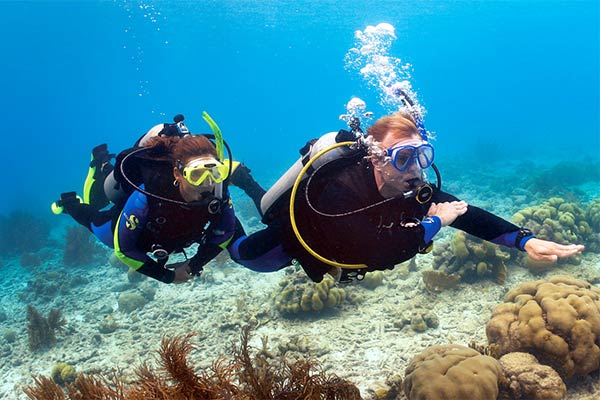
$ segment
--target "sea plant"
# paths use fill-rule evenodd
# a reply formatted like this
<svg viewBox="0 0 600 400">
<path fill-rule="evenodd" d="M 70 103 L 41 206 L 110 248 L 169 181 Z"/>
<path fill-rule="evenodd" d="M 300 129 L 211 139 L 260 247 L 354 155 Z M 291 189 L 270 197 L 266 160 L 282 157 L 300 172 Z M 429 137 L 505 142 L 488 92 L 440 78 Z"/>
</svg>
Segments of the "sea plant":
<svg viewBox="0 0 600 400">
<path fill-rule="evenodd" d="M 27 327 L 29 347 L 31 351 L 37 351 L 44 348 L 52 347 L 56 342 L 56 332 L 62 330 L 66 322 L 60 309 L 52 309 L 45 318 L 36 308 L 31 305 L 28 305 L 26 315 L 28 323 Z"/>
<path fill-rule="evenodd" d="M 116 371 L 105 375 L 87 375 L 80 373 L 72 384 L 67 384 L 65 390 L 47 376 L 35 376 L 33 384 L 23 389 L 26 395 L 33 400 L 79 399 L 144 400 L 173 400 L 196 399 L 210 400 L 223 399 L 238 399 L 242 400 L 257 399 L 265 400 L 286 399 L 311 400 L 361 400 L 360 392 L 355 385 L 334 375 L 325 374 L 316 363 L 306 359 L 290 362 L 285 359 L 278 361 L 271 361 L 264 356 L 264 352 L 253 352 L 249 345 L 250 327 L 243 327 L 239 345 L 232 344 L 232 358 L 228 361 L 222 358 L 214 361 L 210 370 L 197 371 L 188 358 L 195 347 L 192 343 L 193 334 L 173 337 L 164 336 L 158 354 L 158 368 L 151 368 L 148 363 L 144 363 L 135 371 L 136 379 L 125 381 Z"/>
</svg>

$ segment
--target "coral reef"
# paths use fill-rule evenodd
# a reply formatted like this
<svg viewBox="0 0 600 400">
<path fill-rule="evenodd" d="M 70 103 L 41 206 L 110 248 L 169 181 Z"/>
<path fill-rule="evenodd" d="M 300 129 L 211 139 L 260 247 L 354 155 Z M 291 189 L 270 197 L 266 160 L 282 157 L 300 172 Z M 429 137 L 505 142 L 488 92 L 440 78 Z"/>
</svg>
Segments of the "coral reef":
<svg viewBox="0 0 600 400">
<path fill-rule="evenodd" d="M 346 293 L 344 289 L 335 287 L 335 279 L 329 275 L 325 275 L 322 281 L 318 283 L 311 282 L 304 274 L 291 274 L 286 276 L 279 284 L 282 289 L 275 297 L 275 305 L 278 311 L 284 314 L 296 314 L 310 312 L 317 312 L 327 308 L 333 308 L 343 303 L 346 297 Z"/>
<path fill-rule="evenodd" d="M 600 164 L 597 162 L 593 163 L 587 162 L 563 161 L 548 168 L 538 168 L 538 174 L 528 179 L 529 180 L 522 186 L 528 186 L 530 193 L 539 193 L 545 195 L 568 194 L 573 190 L 570 188 L 589 182 L 598 182 L 600 179 Z"/>
<path fill-rule="evenodd" d="M 456 232 L 450 242 L 442 243 L 438 243 L 434 248 L 433 253 L 434 257 L 433 268 L 448 277 L 442 278 L 439 274 L 435 277 L 437 281 L 445 280 L 450 282 L 453 280 L 452 275 L 459 276 L 461 281 L 472 282 L 486 278 L 490 278 L 499 283 L 504 283 L 507 274 L 505 264 L 511 257 L 510 253 L 505 251 L 496 245 L 467 234 L 463 232 Z"/>
<path fill-rule="evenodd" d="M 56 364 L 53 368 L 51 372 L 51 377 L 54 382 L 60 385 L 64 385 L 65 384 L 74 382 L 77 376 L 76 369 L 72 365 L 63 362 Z"/>
<path fill-rule="evenodd" d="M 587 222 L 589 223 L 592 230 L 592 233 L 588 239 L 586 243 L 586 250 L 593 252 L 600 253 L 600 197 L 592 201 L 587 208 L 585 217 Z"/>
<path fill-rule="evenodd" d="M 403 393 L 402 376 L 399 374 L 395 374 L 388 377 L 384 382 L 378 381 L 372 384 L 368 389 L 374 400 L 395 400 L 400 399 Z"/>
<path fill-rule="evenodd" d="M 52 300 L 59 294 L 66 294 L 75 288 L 89 282 L 88 278 L 80 274 L 75 274 L 65 269 L 55 269 L 36 273 L 32 279 L 28 280 L 26 288 L 18 294 L 19 299 L 25 302 L 30 302 L 38 300 L 42 302 L 47 302 Z"/>
<path fill-rule="evenodd" d="M 13 343 L 15 342 L 17 338 L 17 332 L 11 329 L 7 329 L 3 331 L 2 336 L 5 342 L 9 343 Z"/>
<path fill-rule="evenodd" d="M 456 274 L 449 274 L 445 272 L 434 270 L 426 270 L 422 272 L 422 278 L 424 283 L 427 290 L 431 292 L 440 292 L 447 289 L 451 289 L 456 287 L 460 281 L 460 277 Z"/>
<path fill-rule="evenodd" d="M 0 254 L 7 254 L 11 255 L 20 254 L 27 252 L 34 252 L 46 246 L 49 242 L 50 224 L 45 217 L 35 216 L 25 212 L 17 211 L 5 216 L 0 216 Z"/>
<path fill-rule="evenodd" d="M 145 362 L 136 371 L 137 378 L 132 383 L 125 383 L 116 373 L 108 376 L 87 376 L 80 373 L 72 384 L 68 384 L 65 393 L 57 383 L 44 376 L 34 377 L 34 384 L 24 388 L 25 395 L 34 400 L 78 399 L 149 400 L 169 400 L 202 399 L 206 400 L 229 399 L 247 400 L 252 399 L 270 400 L 281 399 L 316 400 L 324 399 L 335 400 L 361 400 L 358 388 L 349 382 L 332 375 L 326 375 L 313 362 L 306 360 L 289 363 L 284 359 L 278 363 L 270 362 L 260 355 L 252 356 L 248 345 L 250 329 L 244 328 L 241 335 L 241 342 L 239 346 L 233 346 L 233 358 L 228 362 L 223 359 L 215 361 L 209 371 L 196 372 L 194 366 L 190 364 L 188 357 L 194 346 L 191 342 L 192 335 L 169 338 L 164 337 L 159 352 L 159 366 L 157 370 L 152 369 Z"/>
<path fill-rule="evenodd" d="M 118 300 L 118 304 L 119 310 L 125 313 L 130 313 L 138 309 L 143 308 L 147 301 L 145 297 L 141 294 L 137 292 L 124 292 L 119 296 Z"/>
<path fill-rule="evenodd" d="M 575 243 L 589 245 L 593 242 L 595 236 L 588 218 L 594 219 L 594 212 L 590 210 L 590 216 L 578 203 L 568 202 L 564 198 L 554 197 L 547 200 L 543 203 L 537 206 L 528 207 L 514 214 L 511 221 L 520 226 L 525 226 L 532 230 L 538 238 L 552 241 L 563 244 Z M 558 262 L 572 262 L 579 263 L 581 256 L 580 255 L 568 258 Z"/>
<path fill-rule="evenodd" d="M 383 284 L 384 276 L 383 271 L 372 271 L 367 273 L 361 281 L 359 281 L 362 286 L 368 289 L 373 290 L 377 287 Z"/>
<path fill-rule="evenodd" d="M 566 386 L 556 371 L 549 366 L 540 364 L 534 356 L 528 353 L 515 352 L 506 354 L 499 359 L 502 368 L 507 381 L 502 391 L 509 394 L 510 398 L 516 400 L 522 399 L 535 400 L 562 400 L 566 394 Z"/>
<path fill-rule="evenodd" d="M 498 382 L 503 376 L 500 364 L 496 359 L 481 354 L 470 348 L 458 345 L 439 345 L 430 347 L 413 358 L 405 372 L 404 391 L 409 400 L 428 399 L 463 400 L 463 399 L 482 400 L 496 399 L 499 392 Z"/>
<path fill-rule="evenodd" d="M 584 377 L 600 368 L 600 290 L 587 282 L 564 276 L 556 276 L 549 279 L 526 282 L 511 290 L 505 295 L 504 302 L 496 307 L 486 327 L 486 333 L 490 346 L 496 347 L 499 355 L 514 352 L 529 352 L 544 364 L 551 365 L 565 380 L 576 375 Z"/>
<path fill-rule="evenodd" d="M 102 319 L 98 325 L 98 331 L 101 333 L 106 334 L 111 333 L 115 331 L 119 328 L 119 325 L 117 321 L 112 314 L 108 314 Z"/>
<path fill-rule="evenodd" d="M 593 231 L 593 232 L 600 233 L 600 197 L 592 201 L 589 205 L 586 211 L 585 217 Z"/>
<path fill-rule="evenodd" d="M 25 268 L 34 268 L 39 266 L 42 264 L 42 260 L 41 256 L 37 253 L 31 252 L 26 252 L 21 255 L 20 260 L 20 265 Z"/>
<path fill-rule="evenodd" d="M 67 231 L 65 235 L 65 243 L 63 257 L 64 264 L 68 266 L 84 266 L 90 264 L 96 256 L 100 254 L 100 247 L 94 236 L 85 228 L 81 226 L 72 226 L 67 228 Z"/>
<path fill-rule="evenodd" d="M 59 309 L 52 309 L 46 318 L 34 307 L 28 304 L 27 309 L 27 315 L 28 324 L 27 328 L 28 334 L 29 347 L 31 351 L 35 351 L 53 346 L 56 342 L 55 332 L 62 330 L 66 322 Z"/>
</svg>

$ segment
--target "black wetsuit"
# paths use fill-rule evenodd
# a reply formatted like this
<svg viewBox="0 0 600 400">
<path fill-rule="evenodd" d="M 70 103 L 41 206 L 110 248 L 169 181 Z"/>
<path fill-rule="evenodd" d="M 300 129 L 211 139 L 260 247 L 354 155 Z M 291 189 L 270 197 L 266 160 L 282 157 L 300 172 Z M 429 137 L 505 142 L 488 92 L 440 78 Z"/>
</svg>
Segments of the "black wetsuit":
<svg viewBox="0 0 600 400">
<path fill-rule="evenodd" d="M 330 162 L 317 171 L 310 182 L 308 194 L 306 190 L 307 179 L 300 185 L 295 202 L 295 216 L 298 229 L 302 237 L 312 249 L 327 259 L 346 264 L 367 264 L 368 270 L 388 269 L 401 262 L 408 260 L 427 247 L 423 220 L 432 202 L 438 203 L 456 201 L 456 197 L 436 189 L 429 203 L 420 204 L 413 198 L 395 198 L 387 200 L 381 196 L 377 188 L 371 163 L 364 158 L 364 153 L 356 153 L 349 157 Z M 285 194 L 265 215 L 264 222 L 270 226 L 260 233 L 260 241 L 254 240 L 252 235 L 239 244 L 240 254 L 238 262 L 244 264 L 245 253 L 252 253 L 253 246 L 264 247 L 265 239 L 278 237 L 285 253 L 299 261 L 311 279 L 319 282 L 330 266 L 316 259 L 300 244 L 292 229 L 289 217 L 289 194 Z M 514 247 L 514 238 L 519 227 L 482 209 L 469 205 L 468 211 L 450 225 L 482 239 Z M 309 205 L 305 197 L 309 198 L 317 213 Z M 337 214 L 336 216 L 325 216 L 318 213 Z"/>
</svg>

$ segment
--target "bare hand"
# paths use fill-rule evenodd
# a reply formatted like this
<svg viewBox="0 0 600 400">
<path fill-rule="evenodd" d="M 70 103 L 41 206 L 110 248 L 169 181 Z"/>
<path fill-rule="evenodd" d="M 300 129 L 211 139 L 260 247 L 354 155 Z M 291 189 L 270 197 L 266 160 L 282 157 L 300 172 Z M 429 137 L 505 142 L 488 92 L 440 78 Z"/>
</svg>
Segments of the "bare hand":
<svg viewBox="0 0 600 400">
<path fill-rule="evenodd" d="M 432 203 L 426 216 L 436 216 L 440 218 L 443 227 L 449 225 L 454 222 L 456 218 L 466 213 L 468 205 L 466 201 L 451 201 L 453 202 Z"/>
<path fill-rule="evenodd" d="M 571 244 L 569 245 L 562 245 L 554 242 L 533 238 L 525 243 L 524 248 L 528 255 L 528 256 L 537 261 L 543 261 L 556 262 L 560 258 L 569 257 L 582 252 L 586 248 L 582 245 Z"/>
<path fill-rule="evenodd" d="M 189 260 L 185 260 L 187 261 L 171 264 L 170 263 L 169 267 L 174 267 L 175 277 L 173 281 L 174 284 L 178 284 L 183 283 L 189 280 L 193 277 L 191 269 L 189 265 Z"/>
</svg>

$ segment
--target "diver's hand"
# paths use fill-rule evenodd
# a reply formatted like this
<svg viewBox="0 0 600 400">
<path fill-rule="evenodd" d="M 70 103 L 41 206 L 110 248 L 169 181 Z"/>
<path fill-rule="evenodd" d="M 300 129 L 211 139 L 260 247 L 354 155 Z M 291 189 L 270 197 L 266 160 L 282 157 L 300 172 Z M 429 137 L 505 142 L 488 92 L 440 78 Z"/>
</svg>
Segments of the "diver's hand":
<svg viewBox="0 0 600 400">
<path fill-rule="evenodd" d="M 570 257 L 583 251 L 585 247 L 581 245 L 572 244 L 568 245 L 563 245 L 553 242 L 535 238 L 531 238 L 525 243 L 524 248 L 530 258 L 537 261 L 541 261 L 556 262 L 560 258 Z"/>
<path fill-rule="evenodd" d="M 189 280 L 193 277 L 191 269 L 189 265 L 190 260 L 186 260 L 186 261 L 170 264 L 169 267 L 174 267 L 175 277 L 173 281 L 174 284 L 178 284 L 183 283 Z"/>
<path fill-rule="evenodd" d="M 453 202 L 432 203 L 426 216 L 436 216 L 440 218 L 442 225 L 442 227 L 447 226 L 454 222 L 456 218 L 466 213 L 468 205 L 466 201 L 451 201 Z"/>
</svg>

